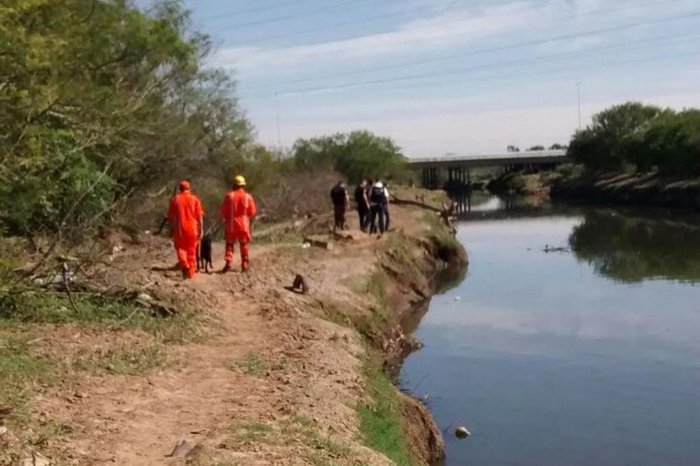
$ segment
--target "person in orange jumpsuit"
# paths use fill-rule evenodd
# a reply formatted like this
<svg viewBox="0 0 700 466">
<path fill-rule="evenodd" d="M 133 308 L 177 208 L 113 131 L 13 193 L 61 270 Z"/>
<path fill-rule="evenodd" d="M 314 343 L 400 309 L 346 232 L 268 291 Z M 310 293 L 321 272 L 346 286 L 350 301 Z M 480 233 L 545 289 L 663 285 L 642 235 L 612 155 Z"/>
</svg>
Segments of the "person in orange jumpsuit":
<svg viewBox="0 0 700 466">
<path fill-rule="evenodd" d="M 221 216 L 225 224 L 226 240 L 225 265 L 222 272 L 228 272 L 231 268 L 231 264 L 233 260 L 235 243 L 238 242 L 240 247 L 241 263 L 241 272 L 247 272 L 249 265 L 249 244 L 251 240 L 251 220 L 256 214 L 256 206 L 252 195 L 246 192 L 245 188 L 246 184 L 245 178 L 239 175 L 234 178 L 233 190 L 228 192 L 225 197 L 222 205 L 220 211 Z"/>
<path fill-rule="evenodd" d="M 179 264 L 183 274 L 183 278 L 189 279 L 193 278 L 196 272 L 196 253 L 197 243 L 201 236 L 203 224 L 203 211 L 200 200 L 190 192 L 190 182 L 182 181 L 179 186 L 179 193 L 172 197 L 167 217 L 172 227 L 174 242 Z"/>
</svg>

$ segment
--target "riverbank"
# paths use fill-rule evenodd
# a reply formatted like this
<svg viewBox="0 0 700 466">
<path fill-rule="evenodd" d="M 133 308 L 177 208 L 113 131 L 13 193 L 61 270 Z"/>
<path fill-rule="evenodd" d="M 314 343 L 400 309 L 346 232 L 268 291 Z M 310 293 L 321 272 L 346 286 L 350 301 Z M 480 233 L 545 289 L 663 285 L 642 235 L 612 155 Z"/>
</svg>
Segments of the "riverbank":
<svg viewBox="0 0 700 466">
<path fill-rule="evenodd" d="M 684 179 L 664 177 L 656 173 L 642 174 L 615 173 L 609 174 L 580 175 L 575 177 L 563 178 L 554 184 L 549 192 L 552 199 L 570 202 L 594 204 L 639 205 L 650 205 L 662 207 L 673 207 L 694 209 L 700 207 L 700 178 Z"/>
<path fill-rule="evenodd" d="M 553 185 L 558 182 L 562 175 L 555 171 L 544 171 L 536 173 L 526 173 L 516 172 L 506 173 L 498 177 L 491 180 L 487 185 L 488 191 L 495 194 L 513 194 L 541 199 L 547 199 L 550 194 L 550 190 Z"/>
<path fill-rule="evenodd" d="M 442 439 L 425 406 L 398 391 L 385 373 L 416 345 L 401 329 L 400 322 L 423 305 L 433 292 L 431 277 L 449 263 L 462 268 L 467 260 L 463 249 L 435 214 L 415 207 L 392 206 L 393 231 L 380 240 L 357 233 L 350 238 L 329 239 L 325 220 L 306 223 L 313 231 L 285 231 L 254 246 L 250 274 L 200 275 L 191 283 L 182 283 L 177 272 L 168 270 L 175 259 L 167 238 L 110 236 L 111 253 L 107 260 L 84 266 L 91 283 L 82 289 L 78 276 L 71 300 L 60 294 L 47 303 L 42 297 L 42 314 L 22 313 L 20 306 L 4 311 L 0 330 L 0 370 L 3 376 L 0 406 L 10 412 L 0 416 L 7 430 L 0 437 L 3 448 L 0 464 L 10 464 L 34 452 L 59 464 L 223 464 L 398 465 L 433 464 L 445 453 Z M 95 301 L 94 296 L 78 294 L 77 289 L 123 290 L 136 301 Z M 305 295 L 287 291 L 297 273 L 305 277 L 312 291 Z M 317 232 L 320 247 L 302 247 L 303 237 Z M 183 439 L 195 449 L 166 458 Z M 222 245 L 214 244 L 215 268 L 222 267 Z M 174 315 L 164 318 L 147 309 L 165 309 Z"/>
</svg>

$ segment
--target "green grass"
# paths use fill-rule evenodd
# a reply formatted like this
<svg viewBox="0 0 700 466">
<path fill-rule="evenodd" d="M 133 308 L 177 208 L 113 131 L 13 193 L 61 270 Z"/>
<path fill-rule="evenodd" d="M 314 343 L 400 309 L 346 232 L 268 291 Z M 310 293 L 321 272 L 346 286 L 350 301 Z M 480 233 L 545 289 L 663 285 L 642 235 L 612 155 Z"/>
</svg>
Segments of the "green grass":
<svg viewBox="0 0 700 466">
<path fill-rule="evenodd" d="M 74 307 L 66 295 L 46 292 L 28 292 L 22 294 L 0 297 L 0 321 L 7 324 L 76 324 L 88 327 L 113 330 L 118 329 L 140 329 L 154 336 L 164 343 L 182 343 L 195 340 L 202 336 L 203 321 L 192 312 L 184 311 L 169 317 L 161 317 L 145 307 L 127 301 L 93 296 L 74 295 Z"/>
<path fill-rule="evenodd" d="M 271 244 L 300 245 L 302 244 L 303 236 L 295 231 L 287 232 L 283 231 L 273 233 L 262 236 L 256 236 L 255 240 L 256 244 Z"/>
<path fill-rule="evenodd" d="M 384 454 L 399 466 L 416 466 L 412 456 L 404 434 L 403 420 L 400 401 L 396 390 L 390 381 L 383 373 L 380 366 L 376 361 L 366 363 L 364 370 L 367 388 L 371 398 L 370 402 L 361 403 L 357 408 L 364 443 L 369 447 Z"/>
<path fill-rule="evenodd" d="M 9 407 L 13 409 L 8 419 L 13 426 L 25 427 L 29 419 L 28 404 L 33 394 L 34 384 L 43 379 L 48 379 L 51 375 L 50 367 L 46 361 L 35 355 L 31 354 L 25 343 L 19 339 L 11 338 L 6 338 L 0 335 L 0 407 Z"/>
<path fill-rule="evenodd" d="M 103 354 L 94 355 L 89 355 L 76 364 L 77 367 L 86 372 L 105 372 L 117 375 L 137 376 L 146 374 L 164 365 L 166 360 L 166 356 L 165 349 L 160 345 L 151 345 L 132 347 L 123 346 L 110 349 Z"/>
<path fill-rule="evenodd" d="M 445 262 L 451 262 L 454 258 L 464 255 L 464 250 L 461 244 L 443 222 L 442 218 L 434 214 L 425 214 L 424 219 L 429 228 L 429 238 L 436 249 L 437 256 Z"/>
<path fill-rule="evenodd" d="M 230 368 L 233 370 L 239 370 L 247 375 L 258 376 L 267 370 L 267 366 L 265 362 L 259 358 L 259 356 L 254 353 L 249 353 L 240 360 L 231 361 Z"/>
</svg>

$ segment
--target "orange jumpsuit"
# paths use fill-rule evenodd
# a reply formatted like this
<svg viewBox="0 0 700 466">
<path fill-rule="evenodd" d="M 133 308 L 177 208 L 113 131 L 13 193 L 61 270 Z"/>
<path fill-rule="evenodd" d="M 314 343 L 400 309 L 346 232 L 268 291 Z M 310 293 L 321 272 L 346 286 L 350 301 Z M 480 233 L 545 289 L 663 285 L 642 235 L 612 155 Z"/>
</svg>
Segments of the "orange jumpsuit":
<svg viewBox="0 0 700 466">
<path fill-rule="evenodd" d="M 256 207 L 253 197 L 242 188 L 227 193 L 220 210 L 221 217 L 224 218 L 226 234 L 226 252 L 225 259 L 228 266 L 233 260 L 235 242 L 239 242 L 241 257 L 241 266 L 243 271 L 247 270 L 249 265 L 249 243 L 251 240 L 250 219 L 256 215 Z"/>
<path fill-rule="evenodd" d="M 204 213 L 199 199 L 189 191 L 185 191 L 176 195 L 172 198 L 167 217 L 172 225 L 175 248 L 177 252 L 178 261 L 182 269 L 186 274 L 188 278 L 192 278 L 195 274 L 196 270 L 196 253 L 197 243 L 201 230 L 201 222 Z"/>
</svg>

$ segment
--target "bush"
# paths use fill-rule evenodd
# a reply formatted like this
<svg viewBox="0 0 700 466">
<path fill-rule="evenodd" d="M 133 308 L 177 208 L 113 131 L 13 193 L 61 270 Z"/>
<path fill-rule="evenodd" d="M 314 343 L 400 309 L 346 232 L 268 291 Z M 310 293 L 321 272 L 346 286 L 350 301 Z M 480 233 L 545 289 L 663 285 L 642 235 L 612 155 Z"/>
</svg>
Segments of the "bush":
<svg viewBox="0 0 700 466">
<path fill-rule="evenodd" d="M 630 162 L 631 154 L 638 148 L 637 140 L 649 128 L 655 119 L 670 112 L 654 106 L 647 106 L 640 103 L 629 102 L 605 110 L 594 116 L 592 125 L 576 133 L 569 146 L 568 153 L 571 158 L 577 162 L 582 163 L 589 169 L 598 170 L 619 169 L 623 167 L 626 162 Z"/>
<path fill-rule="evenodd" d="M 647 132 L 643 140 L 643 152 L 650 165 L 655 165 L 661 172 L 676 175 L 700 175 L 700 110 L 689 110 L 677 114 L 667 115 L 657 121 Z"/>
<path fill-rule="evenodd" d="M 218 167 L 220 172 L 245 150 L 252 138 L 250 126 L 240 110 L 233 91 L 233 85 L 225 73 L 203 66 L 211 50 L 211 39 L 190 29 L 189 15 L 179 0 L 160 0 L 146 14 L 128 1 L 87 2 L 80 0 L 33 1 L 7 0 L 0 7 L 0 41 L 4 45 L 0 58 L 0 204 L 0 232 L 28 235 L 39 229 L 56 232 L 64 223 L 76 226 L 92 218 L 125 194 L 149 189 L 173 178 L 191 177 L 205 166 Z"/>
<path fill-rule="evenodd" d="M 293 150 L 296 166 L 303 170 L 334 170 L 343 175 L 352 183 L 356 183 L 364 178 L 402 180 L 408 176 L 406 161 L 398 146 L 389 138 L 377 136 L 367 131 L 357 131 L 347 134 L 340 134 L 309 139 L 299 139 L 295 144 Z"/>
<path fill-rule="evenodd" d="M 613 107 L 595 116 L 593 125 L 576 133 L 569 148 L 569 155 L 576 161 L 584 164 L 587 169 L 597 170 L 606 169 L 619 169 L 628 164 L 635 166 L 638 172 L 646 172 L 657 169 L 663 173 L 671 175 L 688 176 L 700 174 L 700 110 L 687 110 L 679 113 L 633 102 Z"/>
</svg>

